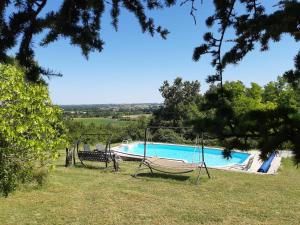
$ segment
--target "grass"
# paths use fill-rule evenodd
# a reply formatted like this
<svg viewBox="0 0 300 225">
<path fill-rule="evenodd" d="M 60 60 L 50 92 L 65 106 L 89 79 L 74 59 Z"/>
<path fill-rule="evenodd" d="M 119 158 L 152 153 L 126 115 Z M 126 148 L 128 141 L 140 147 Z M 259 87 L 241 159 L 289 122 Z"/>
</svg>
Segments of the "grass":
<svg viewBox="0 0 300 225">
<path fill-rule="evenodd" d="M 147 173 L 136 179 L 131 177 L 138 164 L 134 162 L 122 162 L 121 171 L 117 173 L 98 168 L 89 169 L 80 167 L 67 168 L 63 166 L 63 155 L 58 163 L 57 168 L 51 175 L 47 184 L 39 188 L 29 188 L 17 191 L 7 198 L 0 198 L 0 224 L 126 224 L 186 224 L 289 224 L 299 224 L 300 218 L 300 171 L 295 168 L 289 159 L 283 160 L 283 164 L 278 176 L 268 176 L 211 170 L 212 180 L 202 177 L 200 186 L 194 185 L 195 173 L 191 177 L 179 176 L 166 176 L 159 174 L 152 176 Z"/>
<path fill-rule="evenodd" d="M 131 123 L 133 123 L 136 121 L 130 121 L 120 120 L 109 118 L 99 117 L 96 117 L 92 118 L 74 118 L 75 121 L 81 122 L 87 125 L 93 123 L 98 126 L 101 125 L 106 125 L 121 126 L 125 126 Z"/>
</svg>

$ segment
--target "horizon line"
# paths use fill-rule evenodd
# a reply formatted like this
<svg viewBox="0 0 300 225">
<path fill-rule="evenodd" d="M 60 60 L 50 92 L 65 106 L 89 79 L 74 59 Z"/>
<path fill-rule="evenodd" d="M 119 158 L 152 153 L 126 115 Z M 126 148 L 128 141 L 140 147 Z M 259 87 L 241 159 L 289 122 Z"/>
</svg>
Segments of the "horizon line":
<svg viewBox="0 0 300 225">
<path fill-rule="evenodd" d="M 79 104 L 81 103 L 71 104 L 56 104 L 54 105 L 63 106 L 77 106 L 92 105 L 131 105 L 146 104 L 164 104 L 161 102 L 162 103 L 154 102 L 144 102 L 138 103 L 139 102 L 135 103 L 94 103 L 86 104 L 88 103 Z"/>
</svg>

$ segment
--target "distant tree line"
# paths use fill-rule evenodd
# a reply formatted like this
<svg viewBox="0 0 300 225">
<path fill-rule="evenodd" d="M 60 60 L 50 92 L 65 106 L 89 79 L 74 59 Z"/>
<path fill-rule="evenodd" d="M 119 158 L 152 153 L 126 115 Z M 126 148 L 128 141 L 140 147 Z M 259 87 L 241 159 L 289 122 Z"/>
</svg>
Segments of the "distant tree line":
<svg viewBox="0 0 300 225">
<path fill-rule="evenodd" d="M 117 104 L 109 105 L 111 104 L 99 105 L 64 105 L 60 106 L 64 109 L 64 115 L 72 118 L 85 117 L 83 118 L 100 117 L 108 117 L 116 119 L 123 119 L 124 117 L 132 115 L 151 114 L 159 107 L 159 104 L 155 103 L 151 104 L 152 103 L 146 103 L 142 104 Z"/>
</svg>

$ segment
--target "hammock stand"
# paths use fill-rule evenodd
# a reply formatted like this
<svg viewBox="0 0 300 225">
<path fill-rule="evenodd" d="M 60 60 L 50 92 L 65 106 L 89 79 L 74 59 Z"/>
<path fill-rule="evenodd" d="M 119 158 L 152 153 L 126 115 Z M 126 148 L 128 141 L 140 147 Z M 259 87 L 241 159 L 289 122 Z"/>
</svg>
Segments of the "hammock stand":
<svg viewBox="0 0 300 225">
<path fill-rule="evenodd" d="M 98 133 L 96 134 L 85 134 L 80 136 L 76 143 L 76 150 L 78 158 L 83 166 L 86 166 L 84 162 L 85 161 L 102 162 L 106 163 L 105 164 L 106 169 L 108 167 L 108 163 L 112 162 L 113 163 L 113 167 L 115 171 L 118 171 L 119 167 L 115 154 L 112 153 L 111 148 L 111 134 L 105 133 Z M 83 141 L 82 140 L 84 136 L 104 136 L 102 135 L 107 135 L 108 137 L 105 148 L 103 151 L 96 151 L 98 150 L 90 151 L 83 151 L 79 150 L 80 145 Z M 73 162 L 75 166 L 76 163 L 75 158 L 75 154 L 73 158 L 74 162 Z"/>
<path fill-rule="evenodd" d="M 147 157 L 147 134 L 149 129 L 192 129 L 189 127 L 182 127 L 184 128 L 178 127 L 148 127 L 145 129 L 144 144 L 144 153 L 143 158 L 133 177 L 137 177 L 139 172 L 144 169 L 150 169 L 152 175 L 156 171 L 163 173 L 175 175 L 184 174 L 192 172 L 196 170 L 199 170 L 197 177 L 196 184 L 200 183 L 199 182 L 202 168 L 205 168 L 208 178 L 211 178 L 207 167 L 204 158 L 204 137 L 202 132 L 201 145 L 201 152 L 197 142 L 195 147 L 199 149 L 199 163 L 187 163 L 182 160 L 167 159 L 154 157 Z M 202 155 L 202 159 L 200 161 L 200 154 Z M 144 166 L 147 168 L 142 168 Z"/>
</svg>

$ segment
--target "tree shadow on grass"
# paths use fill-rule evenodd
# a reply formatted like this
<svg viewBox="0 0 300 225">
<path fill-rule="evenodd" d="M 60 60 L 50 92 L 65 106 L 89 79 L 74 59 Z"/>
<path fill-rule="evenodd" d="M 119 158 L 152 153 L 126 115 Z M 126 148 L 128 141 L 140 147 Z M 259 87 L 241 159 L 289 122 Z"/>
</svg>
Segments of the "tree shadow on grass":
<svg viewBox="0 0 300 225">
<path fill-rule="evenodd" d="M 77 163 L 74 167 L 74 165 L 67 167 L 64 166 L 66 165 L 58 165 L 55 167 L 66 168 L 76 168 L 92 170 L 98 170 L 102 172 L 102 171 L 105 172 L 114 172 L 114 170 L 113 165 L 108 164 L 108 167 L 105 167 L 105 164 L 101 164 L 100 162 L 97 166 L 96 164 L 92 165 L 87 164 L 83 165 L 79 163 Z"/>
<path fill-rule="evenodd" d="M 163 179 L 170 180 L 185 181 L 190 179 L 190 176 L 186 175 L 188 176 L 180 175 L 173 174 L 161 173 L 158 172 L 152 173 L 149 172 L 145 173 L 146 172 L 137 174 L 137 177 L 143 177 L 154 178 L 158 178 Z"/>
<path fill-rule="evenodd" d="M 196 185 L 205 183 L 209 181 L 210 180 L 204 172 L 200 174 L 199 180 L 197 183 L 197 176 L 198 174 L 193 173 L 195 172 L 189 173 L 185 174 L 187 175 L 178 174 L 174 174 L 158 172 L 150 173 L 152 172 L 141 172 L 136 175 L 135 177 L 133 174 L 133 177 L 138 178 L 153 178 L 164 179 L 170 181 L 181 181 L 181 182 L 185 181 L 190 184 Z"/>
</svg>

